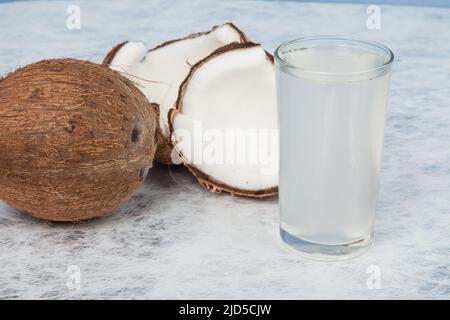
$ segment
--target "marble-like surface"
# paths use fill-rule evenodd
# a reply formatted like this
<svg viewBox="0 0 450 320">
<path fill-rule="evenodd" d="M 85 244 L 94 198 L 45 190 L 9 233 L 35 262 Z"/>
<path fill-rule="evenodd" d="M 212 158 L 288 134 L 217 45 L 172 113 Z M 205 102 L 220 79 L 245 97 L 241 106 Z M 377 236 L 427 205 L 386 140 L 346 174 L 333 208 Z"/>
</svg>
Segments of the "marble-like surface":
<svg viewBox="0 0 450 320">
<path fill-rule="evenodd" d="M 352 261 L 341 263 L 311 262 L 284 251 L 278 240 L 277 199 L 258 201 L 208 193 L 201 188 L 183 168 L 157 167 L 151 172 L 144 186 L 129 202 L 110 216 L 81 224 L 52 224 L 36 220 L 0 203 L 0 299 L 47 298 L 276 298 L 450 298 L 450 9 L 421 7 L 381 6 L 381 30 L 367 30 L 366 25 L 366 6 L 285 2 L 231 1 L 102 1 L 63 2 L 43 1 L 0 4 L 0 75 L 17 67 L 43 58 L 67 56 L 100 61 L 111 46 L 125 39 L 144 40 L 149 46 L 231 20 L 247 32 L 254 41 L 263 43 L 269 51 L 286 39 L 305 35 L 325 33 L 355 35 L 381 41 L 392 48 L 397 57 L 393 75 L 382 168 L 381 185 L 374 245 L 368 253 Z M 66 29 L 67 5 L 76 3 L 81 7 L 82 30 Z M 81 285 L 79 291 L 67 286 L 69 264 L 80 267 Z M 381 271 L 381 289 L 369 289 L 367 283 L 372 264 Z"/>
</svg>

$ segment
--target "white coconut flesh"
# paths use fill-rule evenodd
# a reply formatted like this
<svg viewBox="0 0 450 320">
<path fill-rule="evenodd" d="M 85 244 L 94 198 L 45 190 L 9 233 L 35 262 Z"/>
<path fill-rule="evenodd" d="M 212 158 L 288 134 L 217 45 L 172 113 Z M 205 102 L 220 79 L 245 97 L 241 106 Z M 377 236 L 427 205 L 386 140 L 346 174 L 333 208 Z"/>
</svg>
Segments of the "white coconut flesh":
<svg viewBox="0 0 450 320">
<path fill-rule="evenodd" d="M 219 189 L 239 193 L 246 195 L 272 195 L 278 184 L 278 129 L 275 78 L 273 61 L 261 46 L 253 44 L 232 45 L 220 54 L 213 54 L 196 65 L 182 85 L 177 110 L 172 111 L 170 117 L 172 142 L 176 151 L 181 153 L 184 163 L 219 183 Z"/>
<path fill-rule="evenodd" d="M 169 137 L 167 116 L 169 109 L 174 107 L 178 94 L 179 86 L 188 74 L 192 65 L 203 59 L 217 49 L 233 42 L 238 42 L 245 41 L 245 36 L 233 25 L 228 23 L 214 28 L 209 32 L 195 34 L 185 38 L 164 44 L 152 50 L 148 51 L 143 43 L 137 42 L 128 42 L 119 49 L 110 63 L 110 67 L 134 81 L 141 90 L 151 102 L 159 105 L 160 111 L 160 125 L 165 136 Z"/>
</svg>

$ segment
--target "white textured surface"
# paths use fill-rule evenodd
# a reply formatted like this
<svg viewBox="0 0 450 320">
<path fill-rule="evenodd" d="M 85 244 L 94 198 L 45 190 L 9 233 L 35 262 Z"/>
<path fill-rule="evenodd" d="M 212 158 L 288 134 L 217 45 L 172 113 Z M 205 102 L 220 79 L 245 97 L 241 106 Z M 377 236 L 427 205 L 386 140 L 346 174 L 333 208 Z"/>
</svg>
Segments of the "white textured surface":
<svg viewBox="0 0 450 320">
<path fill-rule="evenodd" d="M 382 30 L 366 30 L 366 7 L 356 5 L 308 4 L 247 1 L 214 2 L 206 1 L 161 1 L 79 2 L 82 12 L 82 30 L 76 31 L 66 30 L 67 2 L 43 2 L 0 3 L 0 75 L 21 65 L 44 58 L 68 56 L 100 61 L 112 45 L 125 39 L 146 41 L 149 46 L 230 20 L 249 33 L 250 37 L 272 51 L 279 42 L 302 35 L 325 33 L 358 35 L 381 41 L 393 49 L 397 57 L 394 70 L 382 168 L 382 180 L 374 246 L 364 256 L 346 263 L 327 263 L 307 261 L 284 251 L 278 241 L 276 200 L 257 201 L 207 193 L 195 184 L 192 178 L 182 169 L 175 169 L 171 178 L 166 168 L 159 167 L 151 172 L 144 187 L 131 201 L 111 216 L 86 223 L 74 225 L 50 224 L 35 220 L 0 203 L 0 298 L 326 298 L 450 298 L 450 9 L 382 6 Z M 70 292 L 66 287 L 68 264 L 81 267 L 81 290 Z M 381 267 L 381 290 L 368 290 L 366 269 L 370 264 Z"/>
</svg>

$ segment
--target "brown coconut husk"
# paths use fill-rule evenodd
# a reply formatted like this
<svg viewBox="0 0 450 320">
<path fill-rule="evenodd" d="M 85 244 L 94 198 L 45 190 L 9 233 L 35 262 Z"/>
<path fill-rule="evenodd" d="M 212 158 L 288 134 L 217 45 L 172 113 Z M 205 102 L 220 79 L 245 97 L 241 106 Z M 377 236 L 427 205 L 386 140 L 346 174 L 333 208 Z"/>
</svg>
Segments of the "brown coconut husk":
<svg viewBox="0 0 450 320">
<path fill-rule="evenodd" d="M 155 157 L 155 160 L 160 163 L 167 165 L 173 165 L 174 163 L 172 159 L 172 151 L 173 147 L 171 142 L 169 138 L 165 136 L 161 130 L 160 131 L 158 137 L 159 140 L 158 147 Z M 192 39 L 209 34 L 221 26 L 215 26 L 209 31 L 195 33 L 184 37 L 168 41 L 165 42 L 153 48 L 148 50 L 148 52 L 154 51 L 174 43 L 185 40 Z M 117 52 L 129 41 L 125 41 L 116 45 L 109 51 L 107 55 L 103 61 L 103 64 L 109 67 Z M 240 37 L 241 42 L 244 43 L 250 42 L 250 41 L 246 34 L 241 30 L 237 26 L 231 22 L 225 24 L 227 24 L 237 31 Z"/>
<path fill-rule="evenodd" d="M 249 190 L 241 189 L 230 186 L 225 183 L 214 178 L 204 173 L 187 159 L 176 148 L 177 141 L 172 141 L 172 145 L 173 145 L 183 163 L 196 178 L 198 182 L 208 190 L 212 192 L 222 193 L 223 192 L 239 196 L 255 198 L 263 198 L 276 195 L 278 194 L 278 187 L 259 190 Z M 173 125 L 174 120 L 177 115 L 182 112 L 183 106 L 183 100 L 186 89 L 190 81 L 197 69 L 210 60 L 222 54 L 233 50 L 237 50 L 254 47 L 260 45 L 250 42 L 245 43 L 231 43 L 214 51 L 213 53 L 204 59 L 198 62 L 191 68 L 190 72 L 186 78 L 181 84 L 175 108 L 169 111 L 169 127 L 170 135 L 173 140 L 173 134 L 174 130 Z M 273 57 L 270 53 L 266 52 L 267 59 L 273 64 L 275 59 Z"/>
<path fill-rule="evenodd" d="M 0 82 L 0 172 L 0 199 L 19 210 L 29 212 L 35 217 L 53 221 L 79 221 L 107 214 L 129 199 L 142 183 L 152 163 L 156 148 L 157 115 L 143 94 L 127 79 L 111 69 L 85 61 L 69 59 L 46 60 L 29 65 L 10 74 Z"/>
<path fill-rule="evenodd" d="M 104 65 L 108 67 L 109 67 L 112 61 L 117 53 L 124 45 L 128 43 L 128 41 L 124 41 L 114 46 L 107 54 L 102 63 Z"/>
<path fill-rule="evenodd" d="M 158 162 L 162 164 L 169 165 L 173 164 L 173 162 L 171 156 L 172 152 L 172 148 L 173 148 L 171 143 L 165 136 L 161 128 L 158 126 L 156 133 L 157 147 L 157 149 L 155 155 L 155 160 L 157 159 Z M 160 110 L 159 105 L 154 103 L 150 104 L 152 105 L 157 115 L 158 122 L 159 124 Z"/>
<path fill-rule="evenodd" d="M 171 44 L 181 41 L 185 40 L 192 39 L 202 36 L 207 35 L 215 30 L 221 26 L 217 25 L 211 28 L 211 30 L 207 31 L 194 33 L 185 37 L 167 41 L 147 51 L 150 52 L 159 49 Z M 244 43 L 250 42 L 250 40 L 247 35 L 234 24 L 232 22 L 228 22 L 223 25 L 228 25 L 234 29 L 235 29 L 238 34 L 239 34 L 241 42 Z M 117 52 L 120 48 L 115 51 Z"/>
</svg>

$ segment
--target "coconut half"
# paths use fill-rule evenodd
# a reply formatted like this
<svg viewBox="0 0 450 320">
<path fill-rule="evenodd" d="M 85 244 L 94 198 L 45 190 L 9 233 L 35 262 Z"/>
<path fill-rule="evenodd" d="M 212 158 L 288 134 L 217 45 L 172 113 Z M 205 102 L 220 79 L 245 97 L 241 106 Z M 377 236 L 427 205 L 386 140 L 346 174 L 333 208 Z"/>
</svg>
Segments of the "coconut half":
<svg viewBox="0 0 450 320">
<path fill-rule="evenodd" d="M 158 161 L 165 163 L 171 163 L 171 148 L 169 136 L 168 117 L 169 110 L 174 107 L 178 96 L 179 86 L 188 74 L 192 66 L 209 55 L 217 49 L 230 43 L 237 42 L 244 43 L 248 41 L 246 35 L 230 22 L 220 26 L 213 27 L 210 31 L 192 34 L 184 38 L 166 42 L 148 51 L 142 42 L 124 42 L 114 47 L 108 54 L 103 63 L 132 80 L 151 102 L 159 105 L 160 117 L 161 139 L 156 157 Z"/>
<path fill-rule="evenodd" d="M 278 127 L 275 76 L 273 58 L 259 45 L 251 43 L 233 43 L 217 50 L 209 56 L 194 65 L 181 86 L 175 109 L 170 110 L 169 121 L 172 144 L 186 166 L 207 189 L 218 192 L 225 191 L 233 194 L 260 198 L 276 194 L 278 182 Z"/>
</svg>

